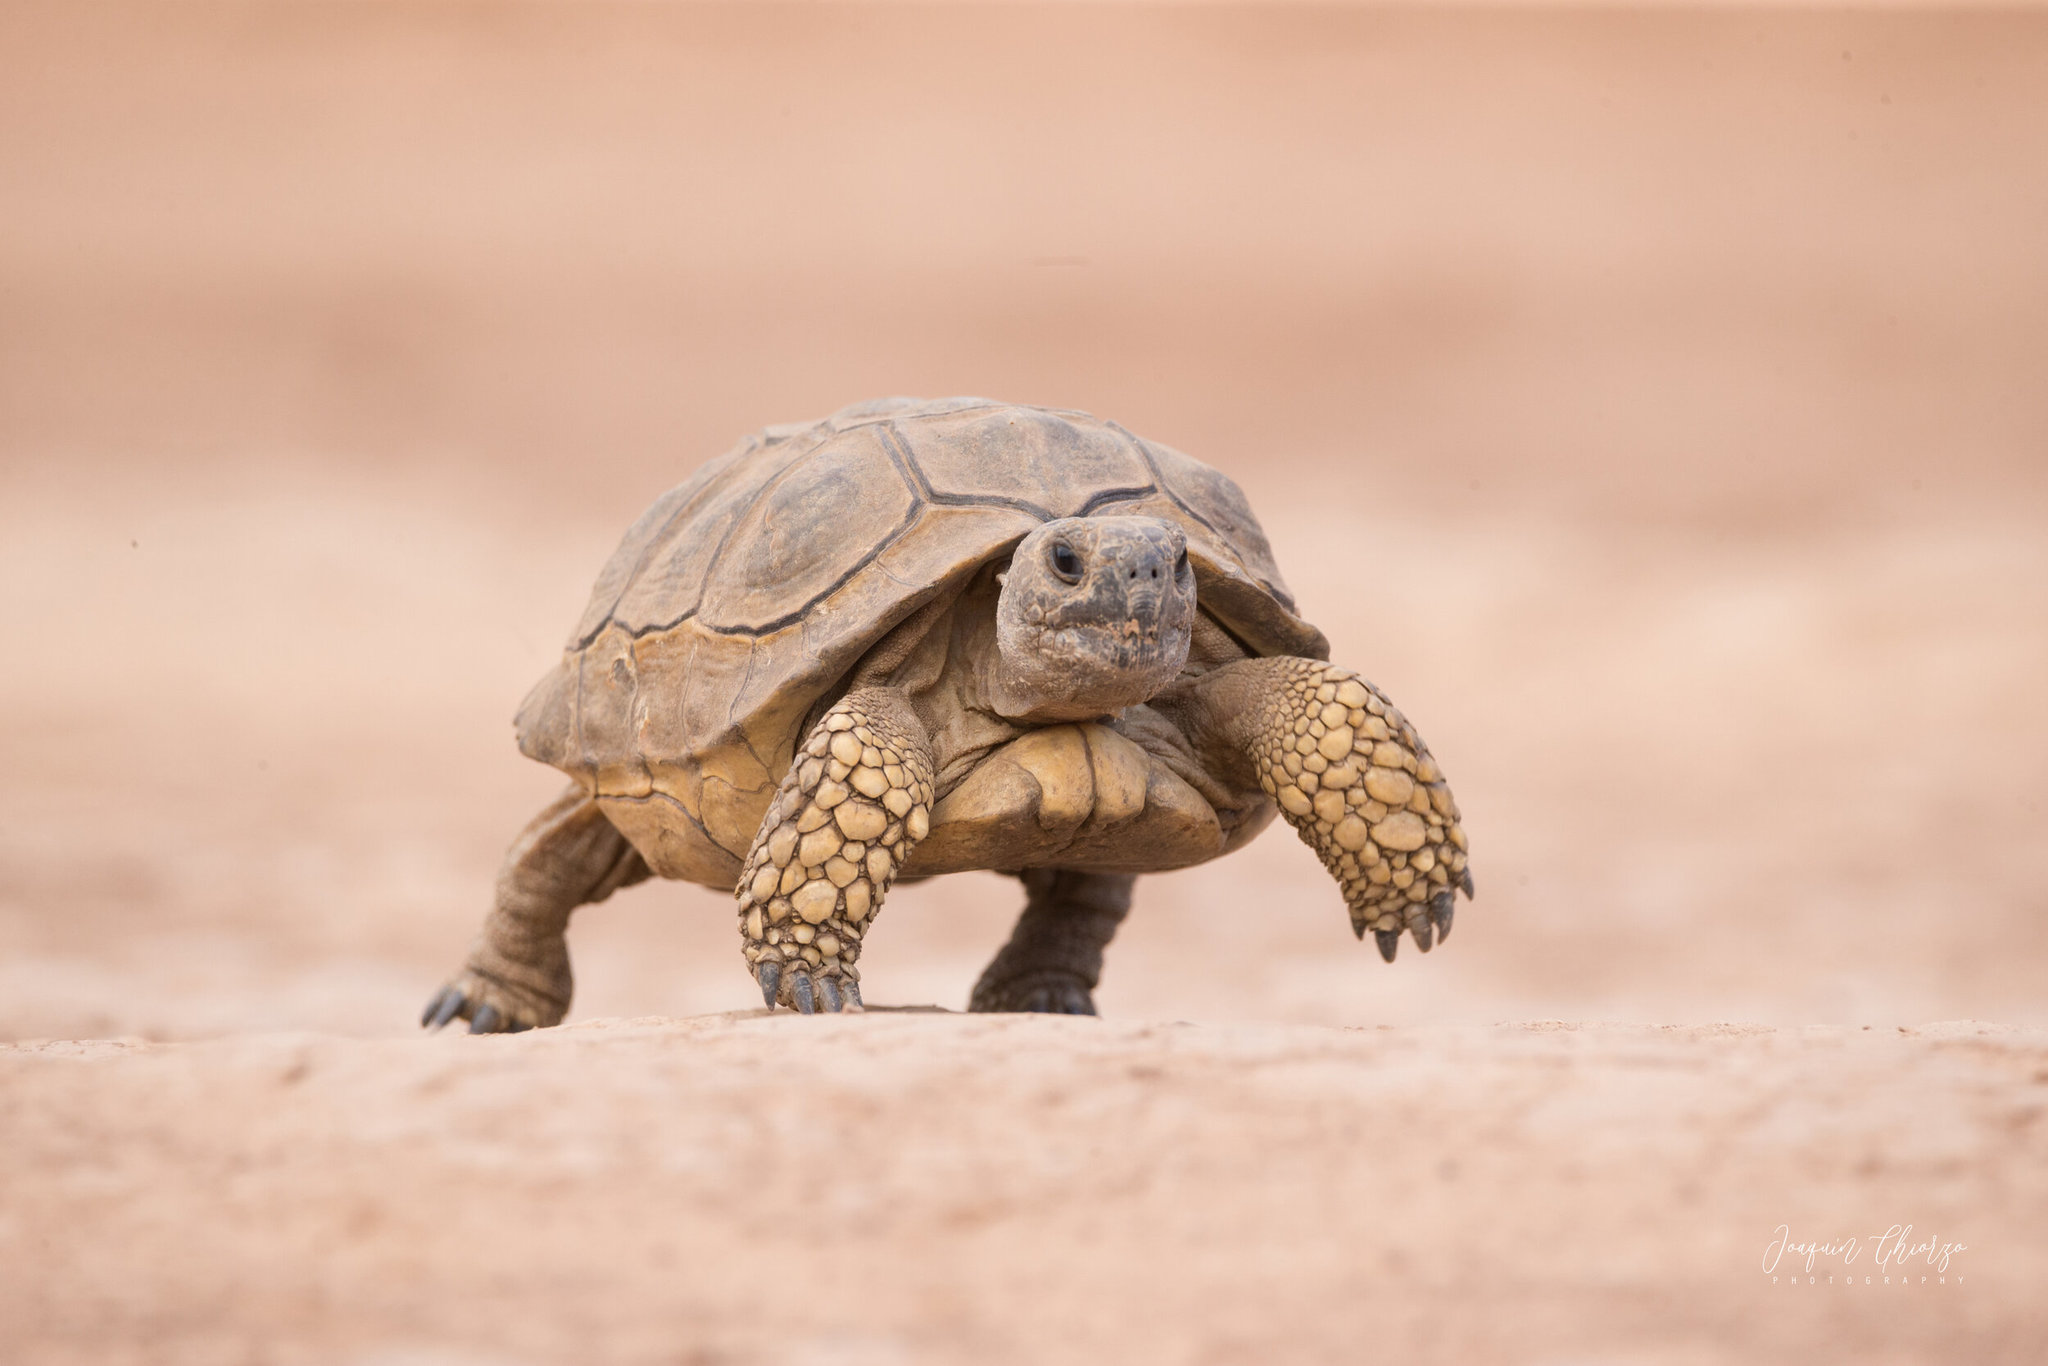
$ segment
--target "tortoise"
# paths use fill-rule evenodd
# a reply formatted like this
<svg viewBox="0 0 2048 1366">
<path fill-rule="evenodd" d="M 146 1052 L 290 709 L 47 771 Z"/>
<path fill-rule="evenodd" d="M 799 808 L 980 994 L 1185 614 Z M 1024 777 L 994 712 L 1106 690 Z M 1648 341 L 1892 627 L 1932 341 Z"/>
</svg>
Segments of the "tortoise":
<svg viewBox="0 0 2048 1366">
<path fill-rule="evenodd" d="M 520 749 L 573 779 L 511 845 L 488 917 L 463 970 L 430 1001 L 422 1023 L 437 1028 L 462 1017 L 476 1034 L 557 1024 L 573 991 L 565 933 L 571 911 L 656 874 L 734 892 L 744 957 L 766 1003 L 806 1013 L 860 1008 L 858 957 L 893 881 L 977 868 L 1019 875 L 1027 903 L 1013 934 L 972 988 L 970 1010 L 1092 1013 L 1104 948 L 1127 913 L 1136 874 L 1194 865 L 1238 849 L 1282 813 L 1339 882 L 1354 930 L 1391 962 L 1403 931 L 1425 952 L 1451 930 L 1456 892 L 1473 892 L 1458 809 L 1435 762 L 1405 717 L 1364 677 L 1328 661 L 1327 639 L 1298 613 L 1244 494 L 1221 472 L 1085 413 L 968 399 L 894 399 L 854 405 L 818 422 L 767 428 L 653 503 L 607 562 L 559 663 L 529 694 L 515 719 Z"/>
</svg>

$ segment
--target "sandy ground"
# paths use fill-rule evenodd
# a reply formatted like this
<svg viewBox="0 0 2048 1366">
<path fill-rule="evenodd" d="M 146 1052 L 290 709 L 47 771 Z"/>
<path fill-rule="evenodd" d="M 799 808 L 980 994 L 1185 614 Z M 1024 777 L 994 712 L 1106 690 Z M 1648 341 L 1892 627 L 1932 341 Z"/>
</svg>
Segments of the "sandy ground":
<svg viewBox="0 0 2048 1366">
<path fill-rule="evenodd" d="M 36 1260 L 41 1274 L 7 1287 L 10 1320 L 38 1324 L 31 1360 L 85 1362 L 1255 1362 L 1347 1359 L 1679 1363 L 1760 1359 L 2011 1362 L 2039 1360 L 2048 1174 L 2038 1159 L 2048 1098 L 2048 1032 L 1965 1025 L 1919 1030 L 1523 1026 L 1348 1029 L 886 1013 L 796 1022 L 753 1012 L 680 1021 L 596 1022 L 526 1037 L 420 1043 L 274 1035 L 172 1045 L 127 1042 L 2 1049 L 8 1261 Z M 1777 1228 L 1830 1234 L 1845 1207 L 1937 1247 L 1904 1260 L 1869 1242 L 1853 1258 L 1768 1256 Z"/>
<path fill-rule="evenodd" d="M 2040 1360 L 2048 914 L 2048 408 L 2037 377 L 2048 346 L 2048 13 L 1112 7 L 307 3 L 0 7 L 0 914 L 0 1085 L 0 1357 L 28 1361 L 1279 1360 L 1370 1350 L 1418 1361 Z M 978 392 L 1095 410 L 1225 468 L 1250 492 L 1307 615 L 1422 728 L 1466 810 L 1480 894 L 1443 950 L 1387 967 L 1351 940 L 1334 887 L 1283 829 L 1221 864 L 1144 881 L 1089 1023 L 883 1012 L 855 1022 L 757 1019 L 720 895 L 673 884 L 635 888 L 576 922 L 573 1027 L 519 1040 L 412 1039 L 418 1005 L 460 958 L 506 841 L 556 784 L 510 745 L 509 713 L 550 661 L 610 546 L 642 505 L 746 430 L 882 393 Z M 973 875 L 899 890 L 862 965 L 871 1000 L 957 1008 L 1021 901 L 1014 883 Z M 1757 1265 L 1777 1224 L 1821 1238 L 1908 1224 L 1968 1244 L 1960 1285 L 1790 1298 Z"/>
</svg>

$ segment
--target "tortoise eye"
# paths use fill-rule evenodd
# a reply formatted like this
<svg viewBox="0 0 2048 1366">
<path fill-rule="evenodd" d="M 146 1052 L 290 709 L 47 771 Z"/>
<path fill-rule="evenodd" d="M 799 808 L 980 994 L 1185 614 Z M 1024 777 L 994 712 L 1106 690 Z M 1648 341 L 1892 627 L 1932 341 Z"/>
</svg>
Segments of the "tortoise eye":
<svg viewBox="0 0 2048 1366">
<path fill-rule="evenodd" d="M 1079 556 L 1071 546 L 1063 542 L 1057 542 L 1050 548 L 1050 561 L 1055 574 L 1068 583 L 1075 583 L 1079 581 L 1082 571 L 1082 564 Z"/>
</svg>

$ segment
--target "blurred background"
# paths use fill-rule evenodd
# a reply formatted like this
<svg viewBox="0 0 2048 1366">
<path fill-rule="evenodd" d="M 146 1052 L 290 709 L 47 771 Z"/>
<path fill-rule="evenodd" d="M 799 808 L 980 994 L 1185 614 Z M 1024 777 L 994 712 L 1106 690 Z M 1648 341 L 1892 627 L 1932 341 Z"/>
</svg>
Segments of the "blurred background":
<svg viewBox="0 0 2048 1366">
<path fill-rule="evenodd" d="M 750 430 L 879 395 L 968 393 L 1092 410 L 1221 467 L 1248 490 L 1305 612 L 1415 719 L 1468 813 L 1479 893 L 1446 949 L 1386 966 L 1351 938 L 1335 886 L 1283 828 L 1228 861 L 1145 881 L 1098 998 L 1108 1015 L 1349 1023 L 1517 1019 L 2048 1022 L 2048 742 L 2048 12 L 1721 7 L 1644 9 L 348 2 L 108 4 L 15 0 L 0 9 L 0 984 L 0 1037 L 195 1036 L 259 1028 L 400 1034 L 467 949 L 505 844 L 559 782 L 514 750 L 509 716 L 555 655 L 618 535 L 649 501 Z M 699 1013 L 755 1004 L 721 894 L 652 883 L 577 919 L 578 1017 Z M 958 1006 L 1022 901 L 1015 883 L 976 874 L 896 894 L 863 966 L 871 1000 Z"/>
</svg>

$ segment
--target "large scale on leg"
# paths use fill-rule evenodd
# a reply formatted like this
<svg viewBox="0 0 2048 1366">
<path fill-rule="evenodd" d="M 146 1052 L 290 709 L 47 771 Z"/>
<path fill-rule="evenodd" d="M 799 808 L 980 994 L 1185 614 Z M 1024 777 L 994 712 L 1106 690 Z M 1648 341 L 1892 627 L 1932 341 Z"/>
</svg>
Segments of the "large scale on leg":
<svg viewBox="0 0 2048 1366">
<path fill-rule="evenodd" d="M 1404 931 L 1426 950 L 1448 933 L 1454 896 L 1472 890 L 1459 814 L 1433 758 L 1403 716 L 1357 674 L 1327 663 L 1328 642 L 1296 612 L 1265 536 L 1239 489 L 1216 470 L 1089 415 L 965 399 L 860 404 L 819 422 L 765 430 L 655 502 L 607 563 L 559 663 L 531 692 L 517 719 L 523 752 L 567 772 L 577 786 L 521 836 L 472 959 L 429 1006 L 428 1024 L 466 1017 L 476 1033 L 556 1023 L 566 1012 L 571 983 L 564 934 L 570 910 L 647 875 L 692 881 L 736 895 L 741 952 L 767 1003 L 806 1011 L 859 1005 L 858 962 L 893 880 L 980 868 L 1021 874 L 1030 899 L 1016 934 L 973 990 L 972 1008 L 1090 1012 L 1103 949 L 1128 907 L 1134 875 L 1197 864 L 1240 848 L 1279 812 L 1336 876 L 1359 934 L 1370 928 L 1387 957 Z"/>
</svg>

